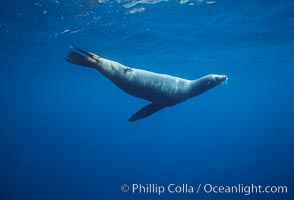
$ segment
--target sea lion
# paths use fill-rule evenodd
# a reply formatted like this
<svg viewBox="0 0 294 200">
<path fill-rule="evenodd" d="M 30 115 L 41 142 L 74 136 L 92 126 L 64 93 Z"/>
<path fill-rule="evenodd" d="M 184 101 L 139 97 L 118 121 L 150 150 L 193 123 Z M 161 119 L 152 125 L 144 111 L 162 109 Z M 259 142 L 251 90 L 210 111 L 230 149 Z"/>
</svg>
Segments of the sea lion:
<svg viewBox="0 0 294 200">
<path fill-rule="evenodd" d="M 133 96 L 152 102 L 141 109 L 128 119 L 131 121 L 135 121 L 149 116 L 163 108 L 173 106 L 202 93 L 222 83 L 228 79 L 226 75 L 210 74 L 194 80 L 189 80 L 169 75 L 156 73 L 144 70 L 127 67 L 117 62 L 106 59 L 85 50 L 76 47 L 72 47 L 79 52 L 71 51 L 65 60 L 71 63 L 97 69 L 102 74 L 114 83 L 114 84 L 127 93 Z"/>
</svg>

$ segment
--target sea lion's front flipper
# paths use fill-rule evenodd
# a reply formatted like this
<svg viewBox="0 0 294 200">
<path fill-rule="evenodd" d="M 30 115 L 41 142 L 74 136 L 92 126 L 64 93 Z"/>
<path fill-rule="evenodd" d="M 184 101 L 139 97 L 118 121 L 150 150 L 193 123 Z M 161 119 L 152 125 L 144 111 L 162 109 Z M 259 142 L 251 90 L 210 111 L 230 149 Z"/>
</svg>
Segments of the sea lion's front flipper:
<svg viewBox="0 0 294 200">
<path fill-rule="evenodd" d="M 149 104 L 141 109 L 137 112 L 130 118 L 129 119 L 128 121 L 132 122 L 133 121 L 139 120 L 149 116 L 163 108 L 165 107 L 157 104 L 152 103 L 150 104 Z"/>
</svg>

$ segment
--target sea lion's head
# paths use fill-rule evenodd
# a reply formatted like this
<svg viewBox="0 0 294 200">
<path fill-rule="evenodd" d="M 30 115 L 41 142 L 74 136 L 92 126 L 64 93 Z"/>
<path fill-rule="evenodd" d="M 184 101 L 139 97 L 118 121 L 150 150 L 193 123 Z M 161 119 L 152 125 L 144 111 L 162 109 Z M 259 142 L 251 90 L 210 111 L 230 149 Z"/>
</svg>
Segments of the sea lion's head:
<svg viewBox="0 0 294 200">
<path fill-rule="evenodd" d="M 220 84 L 225 83 L 228 79 L 229 78 L 225 75 L 211 74 L 205 76 L 195 80 L 195 85 L 196 85 L 201 88 L 207 90 L 212 88 Z"/>
<path fill-rule="evenodd" d="M 191 96 L 195 96 L 200 94 L 206 91 L 211 89 L 220 84 L 225 83 L 228 79 L 229 78 L 225 75 L 211 74 L 209 74 L 193 81 L 192 82 L 192 88 L 191 86 L 190 94 Z"/>
<path fill-rule="evenodd" d="M 207 83 L 208 85 L 211 84 L 214 86 L 216 86 L 222 83 L 225 83 L 228 79 L 229 78 L 225 75 L 212 74 L 208 75 L 207 76 Z"/>
</svg>

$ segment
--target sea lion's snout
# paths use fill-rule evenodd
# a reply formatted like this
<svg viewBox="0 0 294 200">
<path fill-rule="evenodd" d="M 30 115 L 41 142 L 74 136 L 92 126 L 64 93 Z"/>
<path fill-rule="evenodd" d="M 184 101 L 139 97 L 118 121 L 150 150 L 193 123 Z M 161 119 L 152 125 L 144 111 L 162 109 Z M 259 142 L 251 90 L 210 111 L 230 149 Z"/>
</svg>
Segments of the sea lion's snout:
<svg viewBox="0 0 294 200">
<path fill-rule="evenodd" d="M 221 78 L 221 82 L 226 82 L 228 79 L 229 78 L 225 75 L 221 75 L 220 80 Z"/>
</svg>

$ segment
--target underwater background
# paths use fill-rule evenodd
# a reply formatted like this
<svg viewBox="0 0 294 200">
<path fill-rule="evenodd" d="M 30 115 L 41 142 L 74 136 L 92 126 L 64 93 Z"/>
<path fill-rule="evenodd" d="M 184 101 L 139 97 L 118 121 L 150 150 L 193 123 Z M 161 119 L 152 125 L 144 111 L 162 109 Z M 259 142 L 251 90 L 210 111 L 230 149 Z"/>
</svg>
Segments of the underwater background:
<svg viewBox="0 0 294 200">
<path fill-rule="evenodd" d="M 0 107 L 0 200 L 34 200 L 155 199 L 293 199 L 294 103 L 294 1 L 290 0 L 165 0 L 45 0 L 14 0 L 0 2 L 0 86 L 1 90 Z M 229 78 L 228 82 L 183 103 L 163 110 L 145 119 L 132 123 L 126 120 L 148 102 L 130 96 L 123 92 L 95 70 L 70 64 L 64 60 L 72 45 L 85 49 L 128 66 L 191 79 L 195 79 L 211 73 L 226 74 Z M 142 194 L 121 191 L 122 184 L 137 184 L 167 185 L 173 183 L 178 185 L 189 184 L 196 190 L 198 184 L 228 185 L 245 184 L 287 186 L 288 194 L 208 194 L 202 191 L 198 194 Z"/>
</svg>

